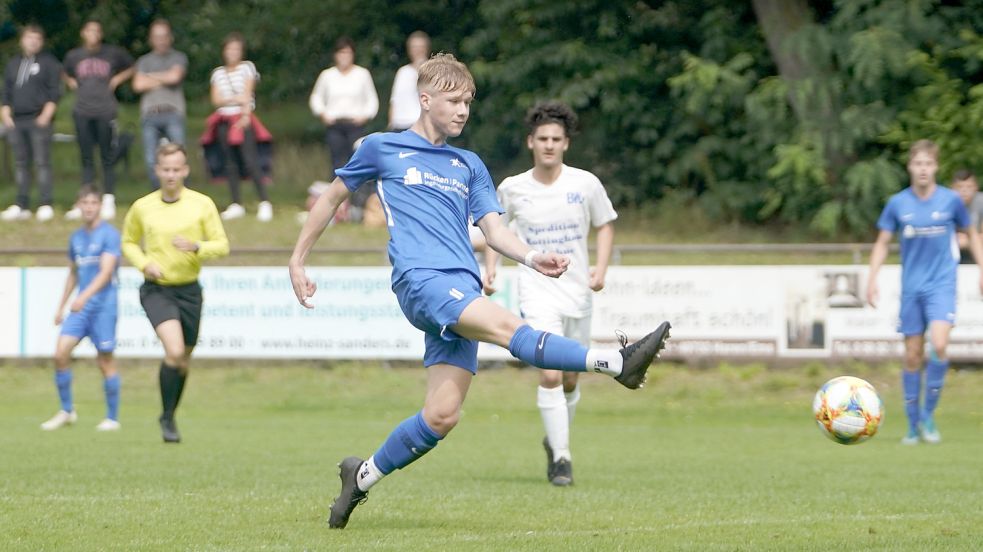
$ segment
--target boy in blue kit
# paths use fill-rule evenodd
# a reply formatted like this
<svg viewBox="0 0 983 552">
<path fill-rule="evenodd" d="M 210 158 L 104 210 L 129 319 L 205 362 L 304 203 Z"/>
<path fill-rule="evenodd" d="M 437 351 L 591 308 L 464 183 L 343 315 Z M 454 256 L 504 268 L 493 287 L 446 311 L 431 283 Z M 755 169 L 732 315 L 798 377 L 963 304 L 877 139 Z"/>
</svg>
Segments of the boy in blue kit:
<svg viewBox="0 0 983 552">
<path fill-rule="evenodd" d="M 118 418 L 120 379 L 116 369 L 113 354 L 116 342 L 117 294 L 118 289 L 117 270 L 121 253 L 119 232 L 111 225 L 101 220 L 102 195 L 95 187 L 86 184 L 79 192 L 77 203 L 84 225 L 72 234 L 69 245 L 70 270 L 54 322 L 63 326 L 56 345 L 55 362 L 55 380 L 61 405 L 59 412 L 40 426 L 48 431 L 73 424 L 77 419 L 72 400 L 72 385 L 71 353 L 83 337 L 89 337 L 97 351 L 97 363 L 104 376 L 104 388 L 107 407 L 106 417 L 95 427 L 99 431 L 115 431 L 121 428 Z M 76 288 L 79 292 L 71 303 L 69 317 L 64 318 L 65 307 Z"/>
<path fill-rule="evenodd" d="M 910 186 L 890 198 L 878 221 L 879 233 L 871 253 L 867 298 L 870 305 L 875 307 L 879 297 L 877 274 L 888 254 L 888 247 L 894 233 L 900 232 L 902 273 L 902 289 L 898 331 L 905 337 L 905 359 L 902 383 L 909 429 L 901 444 L 914 445 L 921 441 L 934 444 L 942 441 L 935 423 L 934 416 L 949 363 L 946 353 L 950 332 L 955 321 L 957 269 L 960 259 L 956 230 L 967 233 L 972 254 L 980 270 L 980 288 L 983 292 L 983 245 L 960 197 L 950 189 L 938 185 L 935 178 L 938 167 L 938 146 L 929 140 L 919 140 L 910 147 L 907 167 L 910 177 Z M 928 362 L 923 361 L 926 328 L 935 354 Z M 923 366 L 925 387 L 924 404 L 920 404 Z"/>
<path fill-rule="evenodd" d="M 459 136 L 468 118 L 476 86 L 466 66 L 448 54 L 436 54 L 419 68 L 420 119 L 406 132 L 370 135 L 311 210 L 289 263 L 292 286 L 299 302 L 308 309 L 316 287 L 303 270 L 307 256 L 341 203 L 363 182 L 374 179 L 390 233 L 389 254 L 393 267 L 393 289 L 406 318 L 425 333 L 424 365 L 428 370 L 428 385 L 422 410 L 399 424 L 373 456 L 365 460 L 352 456 L 340 462 L 341 492 L 330 508 L 329 527 L 344 528 L 353 509 L 367 498 L 368 489 L 392 471 L 405 467 L 432 449 L 457 425 L 464 400 L 477 367 L 477 341 L 483 341 L 505 347 L 517 358 L 541 368 L 581 372 L 590 370 L 609 375 L 632 390 L 642 386 L 648 368 L 669 337 L 668 321 L 630 346 L 624 340 L 622 349 L 588 349 L 571 339 L 530 328 L 517 316 L 482 296 L 480 275 L 468 234 L 469 216 L 482 231 L 489 247 L 554 279 L 564 273 L 570 261 L 563 255 L 535 251 L 518 239 L 500 220 L 501 211 L 488 170 L 474 153 L 447 145 L 446 138 Z"/>
</svg>

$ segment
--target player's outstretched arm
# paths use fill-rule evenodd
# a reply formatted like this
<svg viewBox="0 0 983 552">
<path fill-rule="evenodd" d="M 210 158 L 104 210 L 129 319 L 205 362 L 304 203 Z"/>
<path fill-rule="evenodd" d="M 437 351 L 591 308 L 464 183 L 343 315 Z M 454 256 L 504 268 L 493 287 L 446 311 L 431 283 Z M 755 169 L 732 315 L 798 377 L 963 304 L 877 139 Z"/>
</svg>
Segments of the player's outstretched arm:
<svg viewBox="0 0 983 552">
<path fill-rule="evenodd" d="M 870 306 L 876 307 L 879 300 L 879 290 L 877 281 L 877 277 L 880 269 L 887 257 L 889 250 L 889 245 L 893 236 L 892 232 L 885 230 L 881 230 L 873 245 L 871 253 L 868 275 L 867 294 L 867 301 Z"/>
<path fill-rule="evenodd" d="M 591 268 L 589 284 L 592 291 L 600 291 L 604 288 L 607 270 L 609 265 L 614 243 L 614 222 L 609 222 L 600 226 L 597 230 L 596 240 L 597 256 L 594 268 Z"/>
<path fill-rule="evenodd" d="M 565 272 L 569 264 L 569 259 L 565 256 L 550 252 L 541 252 L 533 249 L 523 242 L 510 230 L 503 224 L 500 215 L 496 212 L 491 212 L 482 217 L 477 224 L 482 231 L 490 248 L 515 261 L 524 264 L 545 275 L 552 277 L 558 277 Z"/>
<path fill-rule="evenodd" d="M 308 217 L 300 233 L 288 265 L 292 286 L 299 303 L 306 308 L 314 308 L 308 301 L 317 289 L 315 283 L 307 278 L 304 266 L 311 250 L 333 217 L 340 204 L 351 194 L 348 189 L 340 178 L 336 178 L 329 187 L 318 199 L 312 208 Z"/>
</svg>

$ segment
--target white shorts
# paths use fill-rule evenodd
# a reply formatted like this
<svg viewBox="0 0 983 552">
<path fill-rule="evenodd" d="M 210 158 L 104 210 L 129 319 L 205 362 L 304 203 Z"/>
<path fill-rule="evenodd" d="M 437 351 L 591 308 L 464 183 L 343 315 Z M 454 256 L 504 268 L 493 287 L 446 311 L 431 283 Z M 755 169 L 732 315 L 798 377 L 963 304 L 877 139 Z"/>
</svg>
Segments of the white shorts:
<svg viewBox="0 0 983 552">
<path fill-rule="evenodd" d="M 591 344 L 591 315 L 579 318 L 568 317 L 548 309 L 539 309 L 535 307 L 529 310 L 522 308 L 522 314 L 525 321 L 534 329 L 560 335 L 574 340 L 589 348 Z"/>
</svg>

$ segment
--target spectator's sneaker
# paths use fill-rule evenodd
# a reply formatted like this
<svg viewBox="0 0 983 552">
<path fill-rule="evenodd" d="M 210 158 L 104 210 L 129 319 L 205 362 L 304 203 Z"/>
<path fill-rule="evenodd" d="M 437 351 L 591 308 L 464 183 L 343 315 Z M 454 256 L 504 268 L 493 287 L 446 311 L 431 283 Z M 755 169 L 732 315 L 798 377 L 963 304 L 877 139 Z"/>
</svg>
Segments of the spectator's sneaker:
<svg viewBox="0 0 983 552">
<path fill-rule="evenodd" d="M 76 411 L 68 412 L 61 410 L 52 417 L 52 418 L 41 424 L 41 429 L 47 431 L 52 431 L 68 425 L 74 424 L 77 420 L 77 415 Z"/>
<path fill-rule="evenodd" d="M 66 212 L 64 216 L 65 220 L 73 221 L 80 220 L 82 215 L 81 216 L 81 211 L 79 207 L 74 207 Z"/>
<path fill-rule="evenodd" d="M 46 222 L 52 219 L 54 215 L 53 208 L 49 205 L 42 205 L 37 209 L 36 213 L 36 217 L 37 221 L 42 222 Z"/>
<path fill-rule="evenodd" d="M 31 218 L 31 211 L 24 209 L 17 205 L 11 205 L 0 213 L 0 220 L 7 221 L 16 221 L 27 220 Z"/>
<path fill-rule="evenodd" d="M 339 496 L 335 499 L 330 508 L 329 528 L 346 528 L 349 518 L 355 507 L 367 501 L 367 493 L 360 490 L 357 485 L 357 473 L 364 460 L 353 456 L 344 459 L 339 465 L 340 469 L 341 489 Z"/>
<path fill-rule="evenodd" d="M 173 418 L 166 418 L 162 417 L 159 419 L 163 441 L 166 443 L 180 443 L 181 437 Z"/>
<path fill-rule="evenodd" d="M 257 220 L 261 222 L 269 222 L 273 217 L 273 211 L 272 204 L 268 201 L 261 201 L 258 206 L 257 216 Z"/>
<path fill-rule="evenodd" d="M 103 194 L 102 205 L 100 213 L 100 217 L 104 220 L 111 220 L 115 218 L 116 214 L 115 198 L 113 194 Z"/>
<path fill-rule="evenodd" d="M 618 334 L 622 347 L 621 352 L 623 359 L 622 373 L 614 378 L 619 382 L 630 389 L 637 389 L 644 385 L 647 371 L 654 359 L 658 357 L 670 335 L 671 324 L 667 321 L 661 324 L 658 328 L 631 345 L 627 341 L 627 337 L 623 334 Z"/>
<path fill-rule="evenodd" d="M 542 442 L 547 456 L 547 477 L 548 481 L 552 481 L 553 477 L 554 469 L 554 459 L 553 450 L 549 444 L 548 437 L 544 437 Z"/>
<path fill-rule="evenodd" d="M 911 429 L 906 436 L 901 439 L 900 443 L 903 445 L 910 446 L 919 444 L 920 440 L 919 433 Z"/>
<path fill-rule="evenodd" d="M 933 417 L 929 416 L 923 418 L 919 426 L 919 431 L 921 440 L 929 444 L 940 444 L 942 439 L 941 435 L 937 428 Z"/>
<path fill-rule="evenodd" d="M 571 461 L 564 458 L 561 458 L 554 463 L 554 469 L 550 482 L 555 486 L 568 486 L 573 484 L 572 473 L 572 465 Z"/>
<path fill-rule="evenodd" d="M 96 427 L 96 431 L 104 432 L 117 431 L 121 429 L 121 424 L 116 420 L 106 418 L 101 421 Z"/>
<path fill-rule="evenodd" d="M 236 203 L 232 203 L 220 214 L 222 220 L 231 220 L 241 218 L 246 214 L 245 210 L 240 204 Z"/>
</svg>

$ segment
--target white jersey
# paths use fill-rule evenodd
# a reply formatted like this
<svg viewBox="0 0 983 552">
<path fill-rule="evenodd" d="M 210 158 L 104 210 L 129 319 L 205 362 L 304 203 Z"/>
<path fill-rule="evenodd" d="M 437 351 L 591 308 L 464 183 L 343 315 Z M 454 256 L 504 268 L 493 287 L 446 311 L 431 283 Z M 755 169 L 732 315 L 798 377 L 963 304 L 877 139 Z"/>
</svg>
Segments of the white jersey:
<svg viewBox="0 0 983 552">
<path fill-rule="evenodd" d="M 528 267 L 520 266 L 519 285 L 520 306 L 524 311 L 545 306 L 565 316 L 579 318 L 590 315 L 592 299 L 589 283 L 589 265 L 588 238 L 591 226 L 598 227 L 615 220 L 617 216 L 602 184 L 596 176 L 587 171 L 563 165 L 560 175 L 552 185 L 546 185 L 534 179 L 532 170 L 505 179 L 499 187 L 497 193 L 506 217 L 520 238 L 532 247 L 540 251 L 560 253 L 571 258 L 567 272 L 557 279 L 547 277 Z"/>
</svg>

